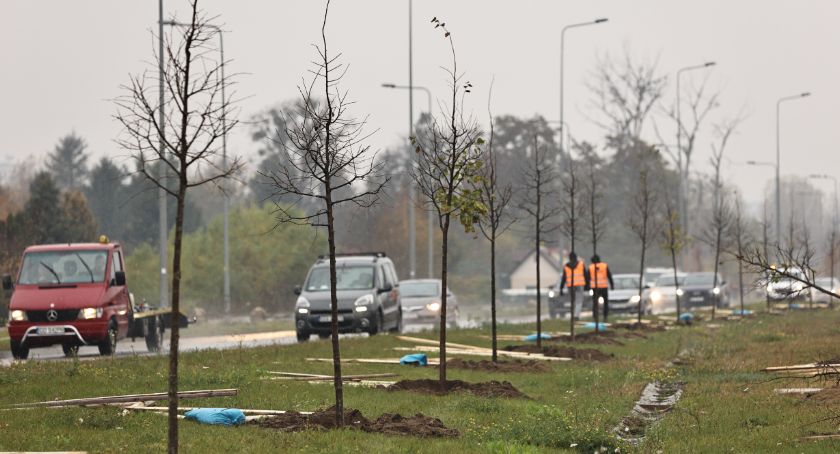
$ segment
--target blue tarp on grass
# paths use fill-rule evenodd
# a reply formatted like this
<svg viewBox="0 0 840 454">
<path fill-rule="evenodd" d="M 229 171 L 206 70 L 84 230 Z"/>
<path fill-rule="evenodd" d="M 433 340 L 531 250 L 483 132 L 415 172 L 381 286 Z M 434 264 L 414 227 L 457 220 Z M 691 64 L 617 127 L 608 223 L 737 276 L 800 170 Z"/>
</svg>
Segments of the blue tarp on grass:
<svg viewBox="0 0 840 454">
<path fill-rule="evenodd" d="M 239 409 L 227 408 L 199 408 L 188 411 L 185 415 L 186 419 L 196 421 L 205 424 L 231 426 L 239 425 L 245 423 L 246 418 L 243 412 Z"/>
<path fill-rule="evenodd" d="M 428 359 L 426 354 L 419 353 L 417 354 L 411 354 L 403 356 L 400 360 L 400 365 L 405 365 L 428 366 Z"/>
<path fill-rule="evenodd" d="M 536 342 L 537 338 L 538 337 L 536 333 L 533 334 L 525 336 L 523 340 L 527 342 Z M 544 340 L 549 340 L 553 337 L 545 333 L 541 333 L 540 338 Z"/>
<path fill-rule="evenodd" d="M 595 322 L 588 322 L 582 326 L 584 327 L 582 328 L 589 329 L 593 329 L 597 328 Z M 603 323 L 599 322 L 598 325 L 598 330 L 603 331 L 607 330 L 607 326 Z"/>
</svg>

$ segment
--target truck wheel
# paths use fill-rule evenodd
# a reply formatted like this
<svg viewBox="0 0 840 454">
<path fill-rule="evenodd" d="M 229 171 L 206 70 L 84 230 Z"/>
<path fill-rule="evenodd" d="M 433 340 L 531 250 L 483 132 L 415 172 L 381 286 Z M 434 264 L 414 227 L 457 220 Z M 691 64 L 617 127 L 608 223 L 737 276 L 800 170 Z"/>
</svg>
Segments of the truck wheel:
<svg viewBox="0 0 840 454">
<path fill-rule="evenodd" d="M 297 341 L 301 343 L 303 342 L 307 342 L 310 338 L 310 334 L 306 332 L 302 332 L 298 331 L 299 332 L 296 332 Z"/>
<path fill-rule="evenodd" d="M 10 345 L 12 354 L 15 359 L 27 359 L 29 354 L 29 347 L 27 347 L 18 342 L 10 341 Z"/>
<path fill-rule="evenodd" d="M 79 346 L 75 344 L 62 344 L 62 349 L 66 357 L 74 357 L 78 356 Z"/>
<path fill-rule="evenodd" d="M 369 330 L 368 331 L 369 335 L 371 336 L 375 335 L 379 333 L 382 327 L 383 321 L 382 313 L 379 311 L 377 311 L 375 316 L 372 318 Z"/>
<path fill-rule="evenodd" d="M 147 350 L 152 353 L 161 351 L 162 330 L 158 326 L 158 322 L 157 317 L 151 317 L 146 320 L 145 343 L 146 341 Z"/>
<path fill-rule="evenodd" d="M 115 322 L 112 321 L 109 325 L 106 338 L 101 341 L 98 345 L 100 355 L 105 356 L 113 355 L 116 351 L 117 337 L 117 328 Z"/>
</svg>

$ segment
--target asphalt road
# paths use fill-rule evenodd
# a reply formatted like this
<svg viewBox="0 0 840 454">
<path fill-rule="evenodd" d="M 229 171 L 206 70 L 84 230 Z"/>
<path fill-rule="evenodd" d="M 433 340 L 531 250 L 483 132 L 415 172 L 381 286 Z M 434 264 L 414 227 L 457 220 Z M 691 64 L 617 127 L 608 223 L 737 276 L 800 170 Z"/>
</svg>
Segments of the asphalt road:
<svg viewBox="0 0 840 454">
<path fill-rule="evenodd" d="M 192 337 L 182 337 L 180 341 L 180 351 L 184 352 L 208 349 L 223 349 L 246 348 L 275 345 L 287 345 L 297 343 L 294 330 L 245 334 Z M 123 339 L 117 343 L 117 356 L 146 355 L 154 355 L 147 351 L 145 342 L 141 337 L 133 342 L 129 339 Z M 66 360 L 60 345 L 30 350 L 29 360 Z M 84 346 L 79 349 L 79 360 L 95 360 L 100 358 L 96 346 Z M 500 317 L 499 323 L 521 324 L 530 322 L 534 320 L 534 316 Z M 433 328 L 433 324 L 411 324 L 404 327 L 403 333 L 414 333 Z M 0 367 L 10 366 L 14 360 L 9 351 L 0 351 Z M 458 324 L 459 328 L 473 328 L 479 326 L 481 322 L 470 320 L 460 320 Z M 164 352 L 168 351 L 169 340 L 167 336 L 164 341 Z M 356 336 L 362 336 L 366 334 L 348 334 L 341 337 Z M 318 342 L 318 336 L 312 336 L 310 342 Z M 548 315 L 544 314 L 543 319 L 547 319 Z M 582 315 L 586 317 L 585 311 Z"/>
</svg>

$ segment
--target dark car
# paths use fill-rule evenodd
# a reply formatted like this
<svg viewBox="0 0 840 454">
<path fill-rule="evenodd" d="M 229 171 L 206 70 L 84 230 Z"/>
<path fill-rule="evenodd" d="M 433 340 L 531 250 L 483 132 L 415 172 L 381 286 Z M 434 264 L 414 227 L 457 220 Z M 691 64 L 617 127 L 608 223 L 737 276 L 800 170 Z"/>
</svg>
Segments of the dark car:
<svg viewBox="0 0 840 454">
<path fill-rule="evenodd" d="M 681 302 L 685 308 L 694 308 L 714 305 L 717 307 L 729 306 L 730 298 L 729 290 L 725 280 L 719 275 L 717 277 L 717 285 L 715 285 L 715 273 L 711 272 L 697 272 L 687 274 L 684 281 L 679 289 L 681 293 Z"/>
<path fill-rule="evenodd" d="M 402 327 L 402 313 L 399 301 L 399 281 L 392 261 L 382 253 L 358 253 L 356 254 L 341 254 L 336 257 L 336 287 L 338 303 L 338 324 L 340 333 L 366 332 L 373 335 L 385 330 L 400 331 Z M 324 338 L 330 337 L 331 331 L 331 310 L 329 257 L 321 256 L 308 272 L 304 287 L 295 289 L 295 293 L 299 295 L 295 307 L 295 322 L 298 341 L 307 341 L 312 333 Z"/>
</svg>

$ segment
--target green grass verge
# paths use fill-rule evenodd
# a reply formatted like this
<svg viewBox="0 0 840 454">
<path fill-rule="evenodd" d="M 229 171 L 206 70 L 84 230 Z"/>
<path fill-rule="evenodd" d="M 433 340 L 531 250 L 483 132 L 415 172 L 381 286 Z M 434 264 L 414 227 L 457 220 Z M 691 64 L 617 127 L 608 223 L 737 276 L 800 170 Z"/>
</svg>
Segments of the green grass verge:
<svg viewBox="0 0 840 454">
<path fill-rule="evenodd" d="M 805 311 L 783 316 L 764 315 L 742 321 L 721 322 L 714 330 L 700 324 L 625 341 L 625 345 L 596 346 L 617 356 L 612 361 L 597 363 L 578 361 L 554 364 L 550 373 L 489 373 L 449 369 L 450 378 L 472 381 L 507 380 L 534 399 L 484 399 L 465 394 L 454 394 L 444 397 L 352 387 L 345 388 L 346 406 L 359 409 L 371 419 L 386 411 L 410 415 L 421 412 L 462 431 L 460 439 L 438 440 L 374 435 L 347 430 L 327 432 L 283 433 L 252 427 L 228 428 L 205 426 L 190 422 L 181 423 L 181 446 L 187 452 L 249 451 L 368 452 L 551 452 L 567 450 L 589 452 L 602 445 L 628 452 L 764 452 L 768 451 L 825 452 L 840 449 L 837 442 L 802 443 L 796 440 L 807 433 L 836 430 L 836 423 L 808 424 L 832 414 L 832 409 L 773 394 L 774 387 L 813 386 L 802 382 L 769 382 L 757 371 L 764 366 L 807 362 L 832 357 L 836 349 L 840 312 Z M 330 374 L 331 365 L 305 362 L 306 357 L 329 357 L 330 345 L 324 341 L 300 345 L 188 353 L 181 356 L 181 389 L 240 388 L 237 397 L 183 401 L 183 405 L 310 410 L 331 406 L 333 391 L 330 385 L 264 380 L 269 370 Z M 9 411 L 0 418 L 0 450 L 86 450 L 92 452 L 161 452 L 166 446 L 166 417 L 153 414 L 123 413 L 113 408 L 69 408 Z M 167 359 L 163 357 L 125 357 L 95 361 L 52 361 L 20 363 L 0 370 L 0 405 L 29 401 L 166 390 Z M 622 446 L 609 432 L 632 407 L 644 384 L 659 377 L 685 382 L 685 394 L 676 409 L 650 430 L 647 440 L 639 447 Z M 344 357 L 398 357 L 391 347 L 412 345 L 386 335 L 341 340 Z M 347 364 L 345 374 L 398 371 L 404 378 L 435 378 L 438 370 L 384 365 Z M 476 330 L 451 331 L 450 341 L 488 346 L 487 332 Z M 694 352 L 694 365 L 667 369 L 667 361 L 686 348 Z M 534 327 L 502 325 L 500 334 L 528 334 Z M 545 330 L 562 331 L 568 324 L 559 321 L 544 322 Z"/>
<path fill-rule="evenodd" d="M 254 323 L 246 322 L 227 322 L 223 319 L 212 319 L 192 324 L 181 332 L 184 337 L 195 337 L 225 335 L 233 335 L 288 330 L 294 330 L 294 321 L 290 319 L 270 320 L 258 321 Z"/>
</svg>

